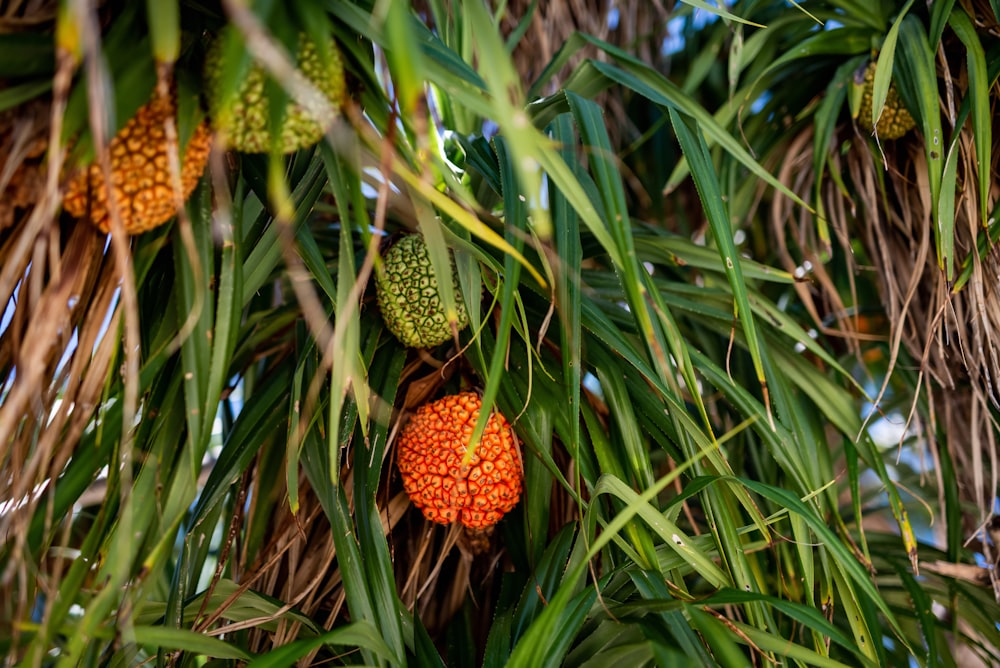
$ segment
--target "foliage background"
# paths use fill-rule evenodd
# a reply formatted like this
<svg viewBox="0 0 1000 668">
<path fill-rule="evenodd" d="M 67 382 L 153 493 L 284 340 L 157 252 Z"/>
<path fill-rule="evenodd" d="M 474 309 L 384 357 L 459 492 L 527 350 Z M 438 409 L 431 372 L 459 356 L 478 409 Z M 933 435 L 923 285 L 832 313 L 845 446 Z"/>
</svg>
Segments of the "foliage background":
<svg viewBox="0 0 1000 668">
<path fill-rule="evenodd" d="M 992 523 L 996 491 L 996 305 L 994 120 L 999 67 L 997 10 L 990 2 L 738 2 L 721 10 L 695 2 L 351 2 L 116 2 L 0 2 L 0 191 L 0 293 L 7 305 L 0 328 L 0 644 L 11 665 L 233 664 L 600 665 L 988 665 L 998 661 Z M 227 23 L 248 38 L 228 51 L 230 86 L 251 54 L 279 74 L 293 64 L 281 48 L 300 31 L 336 36 L 352 89 L 323 143 L 285 158 L 214 152 L 208 173 L 174 223 L 137 238 L 108 237 L 59 213 L 63 149 L 111 133 L 170 76 L 197 100 L 205 49 Z M 514 422 L 523 445 L 527 487 L 521 504 L 501 525 L 487 554 L 472 556 L 457 530 L 429 525 L 408 503 L 393 465 L 393 437 L 411 410 L 429 399 L 471 385 Z M 369 285 L 385 237 L 419 228 L 439 262 L 453 251 L 472 327 L 438 350 L 406 351 L 384 329 Z M 881 141 L 858 128 L 856 71 L 877 57 L 876 102 L 894 80 L 919 127 L 900 141 Z"/>
</svg>

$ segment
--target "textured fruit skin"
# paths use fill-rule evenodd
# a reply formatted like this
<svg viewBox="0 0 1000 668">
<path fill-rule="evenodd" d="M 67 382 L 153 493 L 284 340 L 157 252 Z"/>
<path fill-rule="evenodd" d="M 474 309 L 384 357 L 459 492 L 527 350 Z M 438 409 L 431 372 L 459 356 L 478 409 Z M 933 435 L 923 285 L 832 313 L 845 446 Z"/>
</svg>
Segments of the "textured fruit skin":
<svg viewBox="0 0 1000 668">
<path fill-rule="evenodd" d="M 481 440 L 468 464 L 462 465 L 469 441 L 482 405 L 479 395 L 474 392 L 463 392 L 420 406 L 401 432 L 397 441 L 399 468 L 405 489 L 414 505 L 420 509 L 428 520 L 443 524 L 450 524 L 457 521 L 469 529 L 484 530 L 493 526 L 518 503 L 523 485 L 523 474 L 517 439 L 504 417 L 496 412 L 490 414 Z"/>
<path fill-rule="evenodd" d="M 224 134 L 228 146 L 240 152 L 249 153 L 263 153 L 271 150 L 270 118 L 269 103 L 266 93 L 267 75 L 262 67 L 256 64 L 252 65 L 235 96 L 223 100 L 219 93 L 221 72 L 221 38 L 211 48 L 206 59 L 205 75 L 209 98 L 209 108 L 214 126 Z M 303 74 L 330 102 L 335 108 L 339 108 L 345 98 L 346 86 L 340 53 L 334 41 L 330 40 L 331 63 L 325 66 L 314 43 L 304 36 L 300 36 L 296 65 Z M 282 153 L 288 154 L 319 142 L 327 129 L 302 106 L 289 99 L 281 129 L 280 148 Z"/>
<path fill-rule="evenodd" d="M 438 282 L 430 262 L 429 252 L 421 235 L 414 234 L 403 237 L 384 255 L 383 270 L 376 275 L 376 295 L 386 326 L 404 346 L 420 348 L 436 346 L 452 338 L 452 332 L 439 295 Z M 460 292 L 457 276 L 453 271 L 451 276 L 456 305 L 458 331 L 464 329 L 469 324 L 469 316 Z"/>
<path fill-rule="evenodd" d="M 876 64 L 873 60 L 868 66 L 865 72 L 863 95 L 858 117 L 858 121 L 862 128 L 871 133 L 875 129 L 879 138 L 893 140 L 903 136 L 915 127 L 915 121 L 907 110 L 898 94 L 895 84 L 890 85 L 882 112 L 879 118 L 877 125 L 873 127 L 871 122 L 873 101 L 873 92 Z"/>
<path fill-rule="evenodd" d="M 154 95 L 112 139 L 109 145 L 111 164 L 111 184 L 126 233 L 137 234 L 150 230 L 170 220 L 176 212 L 167 157 L 167 146 L 164 121 L 175 114 L 175 100 Z M 106 184 L 99 164 L 95 162 L 75 175 L 68 184 L 63 200 L 63 208 L 76 218 L 87 218 L 105 234 L 112 228 Z M 182 150 L 181 181 L 183 199 L 187 200 L 205 170 L 211 147 L 212 134 L 207 123 L 202 121 L 195 130 L 186 147 Z"/>
</svg>

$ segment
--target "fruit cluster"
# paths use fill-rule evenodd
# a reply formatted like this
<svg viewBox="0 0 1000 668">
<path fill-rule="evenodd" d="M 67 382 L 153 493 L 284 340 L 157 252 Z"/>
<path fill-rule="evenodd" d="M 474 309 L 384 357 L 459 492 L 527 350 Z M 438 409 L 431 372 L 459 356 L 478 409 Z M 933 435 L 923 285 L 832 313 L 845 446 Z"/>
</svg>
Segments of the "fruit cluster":
<svg viewBox="0 0 1000 668">
<path fill-rule="evenodd" d="M 518 440 L 502 414 L 490 413 L 480 442 L 466 462 L 471 435 L 483 405 L 476 392 L 462 392 L 419 407 L 398 438 L 398 464 L 405 487 L 413 502 L 431 521 L 447 524 L 456 522 L 473 531 L 487 532 L 518 503 L 524 482 Z M 168 165 L 167 120 L 178 116 L 176 95 L 167 99 L 154 95 L 111 140 L 108 149 L 111 163 L 110 184 L 99 165 L 93 163 L 70 177 L 62 203 L 66 212 L 107 232 L 112 228 L 112 206 L 117 208 L 127 234 L 140 234 L 168 221 L 176 214 L 177 200 Z M 254 64 L 233 92 L 223 94 L 222 37 L 209 50 L 203 68 L 209 119 L 200 123 L 181 148 L 180 197 L 186 201 L 202 177 L 214 137 L 220 138 L 228 148 L 245 153 L 267 152 L 276 146 L 287 154 L 319 142 L 328 128 L 294 101 L 287 101 L 276 138 L 270 133 L 276 117 L 268 95 L 272 85 L 261 65 Z M 425 240 L 421 234 L 407 234 L 387 251 L 376 279 L 377 300 L 388 330 L 406 347 L 427 348 L 442 344 L 469 325 L 469 317 L 453 264 L 449 278 L 455 299 L 455 312 L 449 317 L 441 300 L 439 278 L 434 272 Z M 336 108 L 345 97 L 343 66 L 333 41 L 321 49 L 306 37 L 300 37 L 296 59 L 298 69 Z"/>
<path fill-rule="evenodd" d="M 76 218 L 88 220 L 105 233 L 111 230 L 111 206 L 117 206 L 126 232 L 138 235 L 170 220 L 177 211 L 168 165 L 165 120 L 176 115 L 176 101 L 155 96 L 112 138 L 108 146 L 111 163 L 110 192 L 99 164 L 92 164 L 76 172 L 69 181 L 63 199 L 64 210 Z M 265 83 L 267 78 L 260 64 L 253 64 L 235 95 L 221 99 L 219 47 L 219 39 L 206 58 L 205 75 L 212 127 L 206 122 L 199 124 L 186 146 L 181 147 L 181 199 L 187 199 L 202 176 L 208 159 L 214 130 L 226 138 L 228 147 L 241 152 L 265 152 L 271 148 L 270 120 L 271 115 Z M 329 60 L 321 59 L 315 44 L 302 37 L 297 55 L 298 67 L 305 77 L 323 93 L 334 108 L 339 108 L 345 95 L 343 66 L 335 43 L 331 40 L 328 50 Z M 290 153 L 318 142 L 327 129 L 299 105 L 289 101 L 280 130 L 281 152 Z"/>
</svg>

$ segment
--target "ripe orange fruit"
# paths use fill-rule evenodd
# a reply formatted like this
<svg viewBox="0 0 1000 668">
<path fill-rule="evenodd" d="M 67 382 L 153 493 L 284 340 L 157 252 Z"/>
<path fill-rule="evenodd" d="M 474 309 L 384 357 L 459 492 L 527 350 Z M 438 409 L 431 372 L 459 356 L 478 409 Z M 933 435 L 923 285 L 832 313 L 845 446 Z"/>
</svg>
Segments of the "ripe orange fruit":
<svg viewBox="0 0 1000 668">
<path fill-rule="evenodd" d="M 518 503 L 523 485 L 523 472 L 517 438 L 504 417 L 496 411 L 490 414 L 481 440 L 469 462 L 463 463 L 474 427 L 482 407 L 481 399 L 476 392 L 463 392 L 420 406 L 398 436 L 398 464 L 405 488 L 412 502 L 431 521 L 444 524 L 458 522 L 472 530 L 489 530 Z"/>
<path fill-rule="evenodd" d="M 110 141 L 111 185 L 126 233 L 137 234 L 150 230 L 172 219 L 176 210 L 167 159 L 167 145 L 164 126 L 165 119 L 175 115 L 175 101 L 154 94 L 153 99 L 142 107 Z M 76 218 L 86 218 L 104 232 L 111 231 L 111 218 L 107 187 L 99 164 L 95 162 L 71 178 L 63 199 L 63 208 Z M 205 169 L 210 151 L 212 135 L 207 122 L 202 122 L 195 130 L 187 146 L 182 148 L 181 180 L 182 196 L 186 200 L 193 190 Z"/>
</svg>

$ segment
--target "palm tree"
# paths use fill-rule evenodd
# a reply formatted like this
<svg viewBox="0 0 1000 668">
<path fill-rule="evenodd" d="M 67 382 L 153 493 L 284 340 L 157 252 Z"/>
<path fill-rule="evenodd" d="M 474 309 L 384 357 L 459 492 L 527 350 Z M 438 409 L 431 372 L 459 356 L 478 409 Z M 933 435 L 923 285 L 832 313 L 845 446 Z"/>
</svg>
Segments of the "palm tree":
<svg viewBox="0 0 1000 668">
<path fill-rule="evenodd" d="M 668 665 L 970 665 L 1000 661 L 993 559 L 995 352 L 992 103 L 997 92 L 997 20 L 990 3 L 741 2 L 728 6 L 630 2 L 514 3 L 446 2 L 107 2 L 0 2 L 0 293 L 6 305 L 0 329 L 0 644 L 11 665 L 171 664 Z M 464 418 L 476 443 L 490 409 L 506 417 L 519 443 L 520 503 L 486 534 L 428 520 L 396 461 L 427 403 L 474 391 L 484 419 Z M 392 249 L 417 231 L 427 252 L 402 267 L 441 277 L 425 298 L 440 307 L 441 344 L 406 347 L 379 284 L 397 271 Z M 913 116 L 915 128 L 893 140 L 874 121 L 887 102 Z M 246 85 L 270 106 L 231 106 Z M 324 139 L 297 142 L 316 126 Z"/>
</svg>

